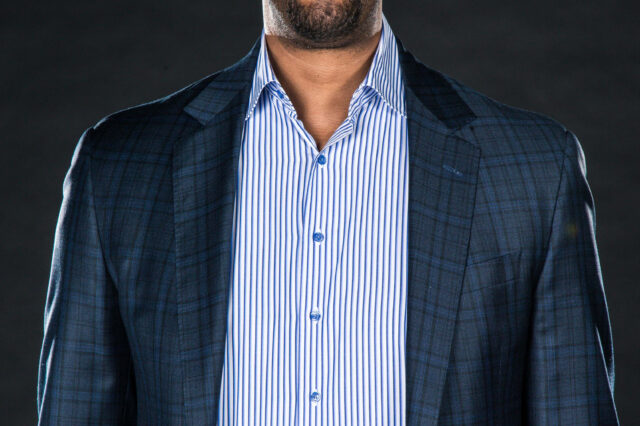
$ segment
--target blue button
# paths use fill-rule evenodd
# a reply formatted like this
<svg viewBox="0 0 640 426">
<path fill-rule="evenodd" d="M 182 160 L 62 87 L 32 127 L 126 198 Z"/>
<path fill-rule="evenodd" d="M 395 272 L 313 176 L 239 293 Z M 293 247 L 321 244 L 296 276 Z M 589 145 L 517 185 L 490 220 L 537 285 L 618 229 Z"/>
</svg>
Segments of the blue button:
<svg viewBox="0 0 640 426">
<path fill-rule="evenodd" d="M 282 99 L 284 98 L 284 94 L 279 90 L 277 90 L 277 92 L 278 96 Z"/>
<path fill-rule="evenodd" d="M 315 391 L 310 394 L 310 398 L 312 402 L 319 402 L 320 400 L 320 393 L 316 391 Z"/>
<path fill-rule="evenodd" d="M 315 242 L 319 242 L 323 241 L 324 237 L 322 233 L 318 232 L 315 232 L 313 235 L 313 239 Z"/>
<path fill-rule="evenodd" d="M 321 317 L 321 313 L 317 310 L 313 310 L 310 314 L 310 319 L 314 321 L 318 321 Z"/>
<path fill-rule="evenodd" d="M 321 154 L 318 158 L 318 160 L 317 158 L 318 163 L 322 165 L 326 163 L 326 158 L 325 156 Z"/>
</svg>

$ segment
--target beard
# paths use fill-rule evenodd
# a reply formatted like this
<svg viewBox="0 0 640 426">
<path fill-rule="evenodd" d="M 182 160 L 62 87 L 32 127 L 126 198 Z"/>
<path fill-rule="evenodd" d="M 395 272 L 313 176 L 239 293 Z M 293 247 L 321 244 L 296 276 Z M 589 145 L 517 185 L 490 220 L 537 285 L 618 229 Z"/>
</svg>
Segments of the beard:
<svg viewBox="0 0 640 426">
<path fill-rule="evenodd" d="M 290 35 L 290 41 L 301 47 L 308 48 L 340 48 L 350 44 L 367 29 L 366 20 L 374 15 L 373 10 L 378 0 L 269 0 L 276 11 L 281 25 L 287 28 Z"/>
</svg>

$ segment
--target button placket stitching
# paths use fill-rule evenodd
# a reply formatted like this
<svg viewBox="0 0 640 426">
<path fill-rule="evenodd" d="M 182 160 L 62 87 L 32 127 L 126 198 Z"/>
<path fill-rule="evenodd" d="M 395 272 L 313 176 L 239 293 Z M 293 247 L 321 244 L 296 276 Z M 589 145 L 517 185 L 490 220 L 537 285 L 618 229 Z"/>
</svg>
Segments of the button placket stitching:
<svg viewBox="0 0 640 426">
<path fill-rule="evenodd" d="M 327 170 L 317 156 L 314 166 L 314 176 L 316 180 L 314 199 L 315 224 L 314 245 L 314 259 L 316 254 L 318 261 L 313 264 L 314 275 L 317 279 L 313 281 L 316 285 L 313 289 L 310 307 L 312 311 L 316 309 L 324 298 L 326 276 L 330 276 L 330 271 L 323 270 L 325 263 L 327 242 L 330 237 L 327 233 L 328 226 L 324 212 L 326 201 L 326 177 Z M 310 396 L 312 407 L 318 408 L 322 397 L 321 381 L 323 368 L 322 363 L 322 323 L 319 317 L 316 321 L 309 317 L 310 335 L 311 346 L 310 351 L 312 364 L 310 370 L 313 371 L 310 386 Z M 310 414 L 312 419 L 311 423 L 314 425 L 320 414 L 318 410 L 312 410 Z M 326 160 L 324 154 L 319 154 Z"/>
</svg>

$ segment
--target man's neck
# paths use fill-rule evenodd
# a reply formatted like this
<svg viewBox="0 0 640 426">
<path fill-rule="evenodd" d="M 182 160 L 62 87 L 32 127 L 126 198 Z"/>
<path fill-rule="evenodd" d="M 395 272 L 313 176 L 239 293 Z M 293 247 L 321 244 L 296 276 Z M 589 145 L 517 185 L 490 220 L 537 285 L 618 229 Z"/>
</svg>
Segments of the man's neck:
<svg viewBox="0 0 640 426">
<path fill-rule="evenodd" d="M 339 91 L 353 87 L 354 91 L 364 78 L 369 68 L 381 36 L 380 28 L 376 33 L 345 48 L 321 49 L 304 49 L 290 43 L 284 38 L 275 35 L 265 34 L 270 61 L 279 80 L 288 93 L 287 86 L 294 88 L 303 88 L 305 92 L 332 92 Z"/>
<path fill-rule="evenodd" d="M 295 107 L 298 117 L 315 139 L 320 149 L 335 130 L 346 118 L 350 100 L 355 90 L 365 77 L 370 66 L 381 36 L 381 28 L 372 35 L 343 48 L 321 49 L 307 49 L 301 48 L 276 35 L 265 33 L 267 47 L 270 62 L 277 77 Z"/>
</svg>

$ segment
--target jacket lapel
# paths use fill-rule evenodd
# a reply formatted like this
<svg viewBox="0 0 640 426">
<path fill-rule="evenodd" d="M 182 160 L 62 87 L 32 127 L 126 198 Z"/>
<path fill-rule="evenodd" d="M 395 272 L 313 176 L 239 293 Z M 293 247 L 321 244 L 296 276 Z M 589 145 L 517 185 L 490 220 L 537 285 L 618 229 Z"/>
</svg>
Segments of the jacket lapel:
<svg viewBox="0 0 640 426">
<path fill-rule="evenodd" d="M 402 68 L 405 79 L 409 138 L 409 162 L 408 279 L 406 346 L 406 408 L 408 425 L 436 425 L 447 371 L 468 248 L 475 198 L 477 173 L 480 154 L 478 147 L 458 135 L 460 129 L 475 119 L 475 115 L 443 76 L 419 63 L 398 41 Z"/>
<path fill-rule="evenodd" d="M 230 278 L 232 230 L 235 188 L 244 114 L 247 108 L 250 85 L 259 47 L 257 41 L 250 52 L 236 64 L 209 77 L 205 88 L 183 109 L 201 123 L 201 127 L 174 144 L 173 168 L 178 324 L 180 337 L 186 424 L 191 425 L 216 424 L 226 336 L 228 295 Z"/>
<path fill-rule="evenodd" d="M 409 266 L 406 353 L 407 424 L 436 424 L 446 374 L 467 253 L 474 202 L 479 149 L 459 135 L 459 130 L 476 116 L 441 75 L 416 61 L 397 39 L 406 87 L 409 145 Z M 202 83 L 204 87 L 183 109 L 202 125 L 175 143 L 173 158 L 174 211 L 175 221 L 177 297 L 186 424 L 215 424 L 224 356 L 230 283 L 232 230 L 238 161 L 242 136 L 243 121 L 260 44 L 259 37 L 247 55 L 234 65 L 208 77 Z"/>
</svg>

